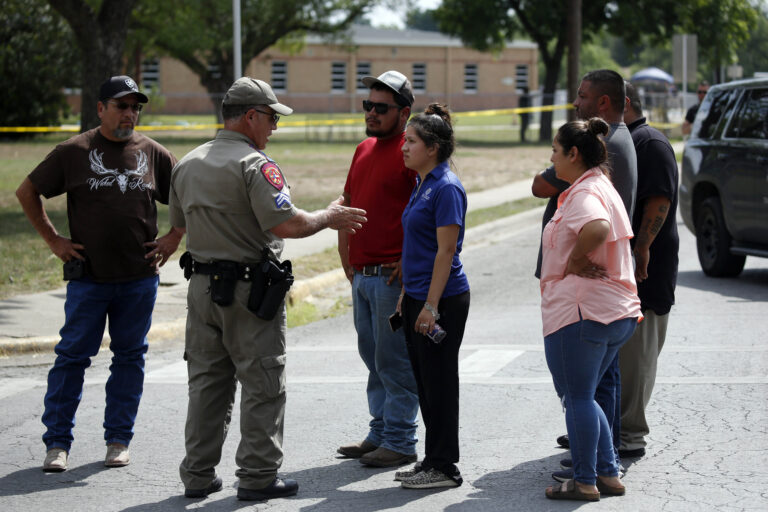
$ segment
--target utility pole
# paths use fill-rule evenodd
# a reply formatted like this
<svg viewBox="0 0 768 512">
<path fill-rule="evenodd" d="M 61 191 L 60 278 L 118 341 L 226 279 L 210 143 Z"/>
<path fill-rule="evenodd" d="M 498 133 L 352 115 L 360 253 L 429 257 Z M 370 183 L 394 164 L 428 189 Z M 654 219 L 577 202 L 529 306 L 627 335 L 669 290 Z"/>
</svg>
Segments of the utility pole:
<svg viewBox="0 0 768 512">
<path fill-rule="evenodd" d="M 567 70 L 567 89 L 568 95 L 567 102 L 572 102 L 576 97 L 577 92 L 580 80 L 580 73 L 579 68 L 581 37 L 582 33 L 582 0 L 568 0 L 567 9 L 567 14 L 571 22 L 567 24 L 567 37 L 568 47 Z M 575 110 L 569 109 L 567 116 L 568 121 L 575 119 L 576 115 Z"/>
<path fill-rule="evenodd" d="M 241 21 L 241 17 L 240 0 L 233 0 L 233 40 L 234 80 L 236 80 L 243 76 L 242 71 Z"/>
</svg>

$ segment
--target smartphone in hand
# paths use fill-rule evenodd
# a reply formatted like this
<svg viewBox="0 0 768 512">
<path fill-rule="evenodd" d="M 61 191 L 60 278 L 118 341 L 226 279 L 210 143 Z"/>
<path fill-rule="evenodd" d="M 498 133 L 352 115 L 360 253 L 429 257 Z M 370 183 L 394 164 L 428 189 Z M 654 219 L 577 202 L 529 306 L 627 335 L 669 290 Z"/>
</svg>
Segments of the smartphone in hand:
<svg viewBox="0 0 768 512">
<path fill-rule="evenodd" d="M 403 319 L 400 313 L 396 312 L 389 316 L 389 321 L 390 327 L 393 332 L 401 328 L 403 324 Z"/>
</svg>

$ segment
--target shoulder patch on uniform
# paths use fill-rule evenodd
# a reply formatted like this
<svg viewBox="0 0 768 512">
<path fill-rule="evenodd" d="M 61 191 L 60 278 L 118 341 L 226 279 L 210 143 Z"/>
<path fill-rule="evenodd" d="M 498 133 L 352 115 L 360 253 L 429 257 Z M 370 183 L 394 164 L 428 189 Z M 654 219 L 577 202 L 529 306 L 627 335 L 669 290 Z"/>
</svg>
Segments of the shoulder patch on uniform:
<svg viewBox="0 0 768 512">
<path fill-rule="evenodd" d="M 261 168 L 261 172 L 269 184 L 273 186 L 278 190 L 282 190 L 284 186 L 284 182 L 283 177 L 279 168 L 274 162 L 268 162 L 263 164 Z"/>
</svg>

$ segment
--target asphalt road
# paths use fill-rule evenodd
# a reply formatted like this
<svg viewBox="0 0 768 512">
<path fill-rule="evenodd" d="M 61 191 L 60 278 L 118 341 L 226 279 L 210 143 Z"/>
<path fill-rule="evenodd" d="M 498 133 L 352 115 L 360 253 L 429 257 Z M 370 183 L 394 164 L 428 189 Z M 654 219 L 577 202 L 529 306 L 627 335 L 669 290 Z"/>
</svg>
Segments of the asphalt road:
<svg viewBox="0 0 768 512">
<path fill-rule="evenodd" d="M 365 392 L 366 371 L 358 355 L 350 314 L 289 330 L 288 399 L 282 474 L 300 481 L 299 495 L 261 504 L 236 500 L 234 452 L 239 439 L 237 410 L 218 471 L 224 480 L 224 490 L 204 500 L 184 499 L 177 467 L 183 456 L 183 428 L 186 412 L 186 384 L 181 339 L 150 347 L 145 390 L 131 449 L 133 463 L 126 468 L 104 468 L 103 407 L 109 352 L 100 354 L 88 372 L 67 473 L 45 474 L 40 469 L 44 453 L 40 416 L 50 355 L 23 355 L 0 360 L 0 511 L 179 511 L 183 510 L 366 511 L 390 510 L 509 511 L 574 510 L 585 505 L 595 511 L 713 511 L 768 510 L 768 321 L 768 260 L 750 258 L 741 278 L 707 279 L 699 269 L 692 237 L 681 224 L 682 250 L 676 305 L 672 311 L 667 342 L 660 361 L 657 387 L 649 409 L 651 428 L 647 457 L 626 465 L 628 495 L 591 504 L 545 500 L 544 490 L 566 452 L 555 447 L 555 437 L 565 431 L 564 420 L 544 359 L 540 319 L 538 281 L 533 277 L 540 223 L 530 217 L 501 220 L 472 231 L 463 256 L 472 287 L 472 304 L 461 356 L 461 469 L 465 479 L 463 487 L 441 491 L 402 490 L 393 480 L 394 470 L 364 468 L 356 461 L 335 458 L 336 447 L 363 438 L 368 420 Z"/>
</svg>

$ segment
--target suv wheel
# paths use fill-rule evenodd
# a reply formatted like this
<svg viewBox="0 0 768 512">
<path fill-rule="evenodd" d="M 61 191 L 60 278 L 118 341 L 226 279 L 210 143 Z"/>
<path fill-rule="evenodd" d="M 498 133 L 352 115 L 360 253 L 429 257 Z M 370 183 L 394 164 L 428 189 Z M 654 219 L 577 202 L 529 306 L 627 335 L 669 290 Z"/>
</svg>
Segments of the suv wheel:
<svg viewBox="0 0 768 512">
<path fill-rule="evenodd" d="M 708 198 L 701 203 L 696 221 L 696 237 L 698 257 L 704 274 L 715 277 L 726 277 L 740 274 L 745 264 L 746 257 L 742 255 L 735 255 L 730 252 L 731 237 L 726 228 L 721 207 L 718 198 Z"/>
</svg>

